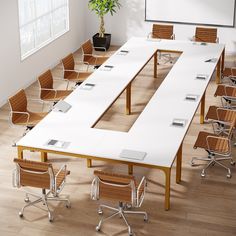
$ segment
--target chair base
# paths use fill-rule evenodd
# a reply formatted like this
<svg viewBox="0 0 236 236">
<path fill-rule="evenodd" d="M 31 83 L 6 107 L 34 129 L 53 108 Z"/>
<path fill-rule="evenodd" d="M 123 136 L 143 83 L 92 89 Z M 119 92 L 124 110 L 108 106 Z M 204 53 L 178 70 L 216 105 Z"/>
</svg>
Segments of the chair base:
<svg viewBox="0 0 236 236">
<path fill-rule="evenodd" d="M 201 177 L 205 177 L 206 175 L 206 170 L 211 166 L 215 166 L 213 165 L 217 164 L 227 170 L 227 178 L 231 178 L 232 176 L 230 168 L 229 168 L 220 162 L 221 161 L 226 160 L 230 160 L 230 164 L 233 166 L 235 166 L 235 161 L 230 157 L 231 158 L 227 157 L 217 158 L 214 156 L 209 155 L 207 158 L 195 157 L 192 158 L 191 164 L 192 166 L 196 166 L 195 162 L 193 161 L 198 160 L 210 162 L 206 165 L 206 167 L 202 169 L 201 176 Z"/>
<path fill-rule="evenodd" d="M 54 194 L 51 198 L 49 195 L 51 194 L 50 190 L 47 194 L 45 190 L 43 190 L 41 195 L 36 194 L 32 193 L 26 193 L 26 196 L 24 200 L 27 204 L 21 208 L 20 212 L 19 210 L 19 216 L 22 218 L 24 216 L 24 212 L 25 208 L 32 206 L 34 206 L 39 203 L 42 202 L 45 207 L 46 205 L 46 210 L 48 214 L 49 221 L 52 222 L 53 222 L 54 218 L 53 214 L 48 205 L 48 201 L 61 201 L 66 202 L 65 206 L 68 208 L 72 207 L 71 206 L 71 204 L 68 198 L 60 198 L 58 195 L 54 196 Z M 29 196 L 30 195 L 36 198 L 36 200 L 32 201 L 30 201 Z M 44 210 L 43 208 L 42 210 Z"/>
<path fill-rule="evenodd" d="M 101 229 L 102 223 L 107 220 L 112 218 L 117 215 L 119 215 L 121 219 L 122 217 L 124 221 L 128 228 L 128 230 L 129 236 L 131 236 L 133 235 L 133 231 L 125 216 L 125 214 L 135 214 L 144 215 L 144 221 L 148 221 L 148 216 L 146 212 L 140 211 L 127 211 L 125 210 L 126 206 L 121 201 L 118 208 L 114 208 L 106 205 L 100 205 L 98 210 L 98 214 L 102 215 L 103 213 L 103 212 L 102 208 L 106 208 L 110 210 L 116 212 L 111 215 L 107 217 L 101 219 L 96 227 L 96 231 L 100 231 Z"/>
</svg>

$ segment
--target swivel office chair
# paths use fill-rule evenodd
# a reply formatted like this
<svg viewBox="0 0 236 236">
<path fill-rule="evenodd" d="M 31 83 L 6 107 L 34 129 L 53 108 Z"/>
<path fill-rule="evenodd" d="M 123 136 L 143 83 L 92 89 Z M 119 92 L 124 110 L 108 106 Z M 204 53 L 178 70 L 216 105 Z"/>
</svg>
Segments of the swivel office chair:
<svg viewBox="0 0 236 236">
<path fill-rule="evenodd" d="M 104 199 L 108 199 L 112 200 L 119 201 L 119 206 L 116 208 L 110 206 L 104 205 L 100 205 L 98 211 L 99 214 L 103 214 L 103 209 L 106 208 L 114 212 L 113 214 L 105 218 L 101 219 L 96 228 L 97 231 L 100 231 L 103 222 L 117 215 L 123 218 L 128 228 L 128 232 L 130 236 L 133 235 L 133 231 L 126 218 L 124 214 L 140 214 L 144 216 L 144 221 L 147 221 L 148 219 L 147 213 L 142 211 L 132 211 L 126 210 L 126 204 L 130 204 L 132 207 L 136 208 L 140 207 L 144 199 L 146 186 L 146 180 L 144 176 L 141 181 L 137 182 L 134 176 L 123 175 L 111 173 L 107 173 L 102 171 L 94 171 L 95 178 L 92 183 L 91 194 L 91 198 L 94 200 Z"/>
<path fill-rule="evenodd" d="M 25 208 L 36 205 L 41 202 L 45 206 L 48 213 L 48 218 L 51 223 L 54 219 L 53 212 L 49 209 L 48 202 L 51 201 L 60 201 L 65 202 L 67 208 L 70 208 L 70 202 L 68 198 L 61 198 L 59 195 L 63 188 L 66 182 L 66 176 L 70 173 L 67 169 L 66 165 L 64 165 L 59 169 L 54 169 L 51 163 L 38 162 L 18 159 L 14 159 L 15 164 L 16 162 L 16 167 L 13 173 L 13 186 L 18 188 L 23 187 L 29 187 L 38 188 L 42 190 L 42 194 L 39 194 L 26 192 L 25 200 L 26 204 L 19 212 L 19 216 L 23 218 Z M 36 200 L 30 201 L 29 195 L 37 198 Z"/>
</svg>

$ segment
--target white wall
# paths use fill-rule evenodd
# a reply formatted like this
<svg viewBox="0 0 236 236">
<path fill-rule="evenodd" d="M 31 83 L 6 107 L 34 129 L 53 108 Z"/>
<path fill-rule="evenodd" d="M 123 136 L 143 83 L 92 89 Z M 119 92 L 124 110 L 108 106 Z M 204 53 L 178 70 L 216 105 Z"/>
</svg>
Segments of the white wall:
<svg viewBox="0 0 236 236">
<path fill-rule="evenodd" d="M 69 0 L 70 4 L 70 31 L 53 42 L 32 55 L 21 62 L 20 51 L 19 33 L 18 26 L 18 0 L 5 0 L 0 2 L 0 27 L 1 31 L 0 44 L 0 106 L 6 102 L 8 97 L 12 95 L 21 88 L 25 88 L 35 80 L 37 75 L 38 75 L 50 67 L 56 64 L 63 57 L 67 54 L 78 49 L 84 40 L 85 24 L 85 16 L 84 12 L 85 6 L 85 2 L 80 0 Z"/>
<path fill-rule="evenodd" d="M 106 32 L 112 33 L 112 44 L 117 45 L 122 45 L 128 39 L 133 36 L 146 36 L 150 32 L 153 22 L 144 22 L 145 16 L 145 0 L 121 0 L 122 7 L 112 18 L 110 15 L 105 17 L 105 24 Z M 236 28 L 218 28 L 218 35 L 221 43 L 226 44 L 226 53 L 231 54 L 236 53 Z M 194 35 L 196 25 L 187 25 L 175 24 L 174 28 L 176 39 L 185 40 L 189 38 Z M 88 39 L 96 32 L 98 31 L 99 23 L 95 13 L 89 11 L 87 6 L 86 8 L 87 22 L 85 35 Z"/>
</svg>

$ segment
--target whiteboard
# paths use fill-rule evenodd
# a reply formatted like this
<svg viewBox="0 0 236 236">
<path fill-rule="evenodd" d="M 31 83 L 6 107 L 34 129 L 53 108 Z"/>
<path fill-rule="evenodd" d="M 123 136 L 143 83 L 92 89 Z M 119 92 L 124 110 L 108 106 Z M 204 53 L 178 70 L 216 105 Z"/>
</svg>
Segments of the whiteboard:
<svg viewBox="0 0 236 236">
<path fill-rule="evenodd" d="M 219 26 L 234 27 L 235 4 L 235 0 L 145 0 L 145 20 L 148 21 L 169 22 L 176 23 L 195 24 L 210 25 Z"/>
</svg>

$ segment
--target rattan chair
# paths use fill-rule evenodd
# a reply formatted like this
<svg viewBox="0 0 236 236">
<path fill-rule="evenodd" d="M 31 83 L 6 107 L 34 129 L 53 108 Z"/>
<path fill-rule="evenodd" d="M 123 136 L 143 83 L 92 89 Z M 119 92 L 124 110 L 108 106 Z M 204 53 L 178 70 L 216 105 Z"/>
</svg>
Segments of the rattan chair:
<svg viewBox="0 0 236 236">
<path fill-rule="evenodd" d="M 201 176 L 204 177 L 206 176 L 206 170 L 211 166 L 215 166 L 213 165 L 217 164 L 227 170 L 227 178 L 231 178 L 231 171 L 228 167 L 221 163 L 221 161 L 228 160 L 230 160 L 231 165 L 235 165 L 235 161 L 232 159 L 231 146 L 231 142 L 233 131 L 235 127 L 235 118 L 234 116 L 234 121 L 232 122 L 226 135 L 227 136 L 220 136 L 214 133 L 204 132 L 206 131 L 201 131 L 198 135 L 197 139 L 194 145 L 194 149 L 199 148 L 205 149 L 208 154 L 208 157 L 204 158 L 200 157 L 193 157 L 191 163 L 192 167 L 196 165 L 195 160 L 205 161 L 209 163 L 202 169 Z"/>
<path fill-rule="evenodd" d="M 236 84 L 236 67 L 233 67 L 229 68 L 231 67 L 228 67 L 224 68 L 222 75 L 222 79 L 225 80 L 223 79 L 228 79 L 231 84 L 235 86 Z"/>
<path fill-rule="evenodd" d="M 51 163 L 47 163 L 18 159 L 14 159 L 15 164 L 16 162 L 16 167 L 13 173 L 13 186 L 19 188 L 23 187 L 27 187 L 38 188 L 42 190 L 42 194 L 39 194 L 26 192 L 26 196 L 25 199 L 26 205 L 22 207 L 19 213 L 19 217 L 23 217 L 25 208 L 36 205 L 41 202 L 45 206 L 48 213 L 48 217 L 50 222 L 52 222 L 54 218 L 52 211 L 49 209 L 48 202 L 51 201 L 61 201 L 65 202 L 67 208 L 71 207 L 70 206 L 70 202 L 68 198 L 64 198 L 58 197 L 63 188 L 66 182 L 66 176 L 70 173 L 67 169 L 66 165 L 64 165 L 59 169 L 54 169 Z M 36 200 L 30 202 L 29 195 L 36 197 Z"/>
<path fill-rule="evenodd" d="M 234 110 L 224 108 L 215 106 L 210 106 L 205 118 L 206 120 L 210 121 L 213 127 L 214 133 L 218 134 L 219 135 L 228 135 L 229 129 L 230 126 L 236 116 L 236 111 Z"/>
<path fill-rule="evenodd" d="M 43 103 L 48 103 L 50 104 L 58 102 L 60 100 L 62 100 L 69 95 L 72 91 L 73 90 L 67 90 L 68 87 L 68 83 L 66 89 L 66 90 L 63 90 L 53 89 L 53 78 L 52 74 L 50 70 L 47 70 L 47 71 L 38 77 L 38 81 L 40 89 L 40 94 L 39 96 Z M 62 80 L 60 79 L 60 81 L 64 81 Z"/>
<path fill-rule="evenodd" d="M 152 33 L 151 31 L 148 35 L 148 39 L 152 38 L 155 39 L 164 39 L 173 40 L 175 39 L 175 35 L 173 29 L 174 31 L 174 27 L 173 25 L 169 25 L 153 24 L 152 29 Z M 164 63 L 171 62 L 169 63 L 173 63 L 173 58 L 172 58 L 170 53 L 159 53 L 159 59 L 165 58 L 163 59 L 165 59 Z"/>
<path fill-rule="evenodd" d="M 222 106 L 226 108 L 233 109 L 235 109 L 236 107 L 235 105 L 236 101 L 236 87 L 234 86 L 232 86 L 220 84 L 217 88 L 215 93 L 214 96 L 220 96 L 221 98 Z"/>
<path fill-rule="evenodd" d="M 218 43 L 219 41 L 218 37 L 217 36 L 217 28 L 212 28 L 200 27 L 196 27 L 195 34 L 195 36 L 193 36 L 193 41 L 197 42 L 210 43 Z"/>
<path fill-rule="evenodd" d="M 8 100 L 10 107 L 10 112 L 9 121 L 11 125 L 18 126 L 23 126 L 27 129 L 24 130 L 23 136 L 25 135 L 27 131 L 31 129 L 47 115 L 47 113 L 37 112 L 32 112 L 28 110 L 27 106 L 28 104 L 26 95 L 24 90 L 22 88 L 21 90 L 11 97 Z M 13 146 L 15 146 L 15 141 L 17 140 L 14 140 L 14 142 Z"/>
<path fill-rule="evenodd" d="M 109 57 L 101 56 L 100 56 L 93 54 L 94 47 L 93 46 L 91 42 L 91 40 L 88 40 L 84 43 L 83 43 L 81 47 L 82 49 L 83 62 L 88 65 L 91 65 L 97 67 L 103 64 Z"/>
<path fill-rule="evenodd" d="M 73 56 L 74 55 L 70 53 L 70 54 L 66 56 L 66 57 L 62 59 L 63 68 L 64 78 L 65 79 L 70 82 L 75 82 L 77 86 L 78 85 L 80 84 L 89 77 L 92 73 L 93 72 L 83 71 L 79 71 L 75 69 L 75 61 Z M 87 69 L 88 71 L 88 68 Z"/>
<path fill-rule="evenodd" d="M 98 211 L 99 214 L 103 214 L 103 209 L 106 208 L 114 212 L 113 214 L 105 218 L 102 217 L 96 228 L 97 231 L 100 231 L 103 222 L 117 215 L 123 218 L 128 228 L 129 235 L 133 235 L 133 231 L 126 218 L 124 214 L 140 214 L 144 216 L 144 221 L 147 221 L 148 219 L 147 213 L 142 211 L 134 211 L 126 210 L 127 204 L 135 208 L 139 208 L 144 200 L 146 184 L 146 180 L 144 176 L 141 181 L 137 182 L 134 176 L 123 175 L 111 173 L 107 173 L 102 171 L 94 171 L 95 178 L 92 183 L 91 194 L 91 198 L 94 200 L 104 199 L 118 201 L 119 203 L 118 209 L 113 207 L 105 205 L 100 205 Z"/>
</svg>

